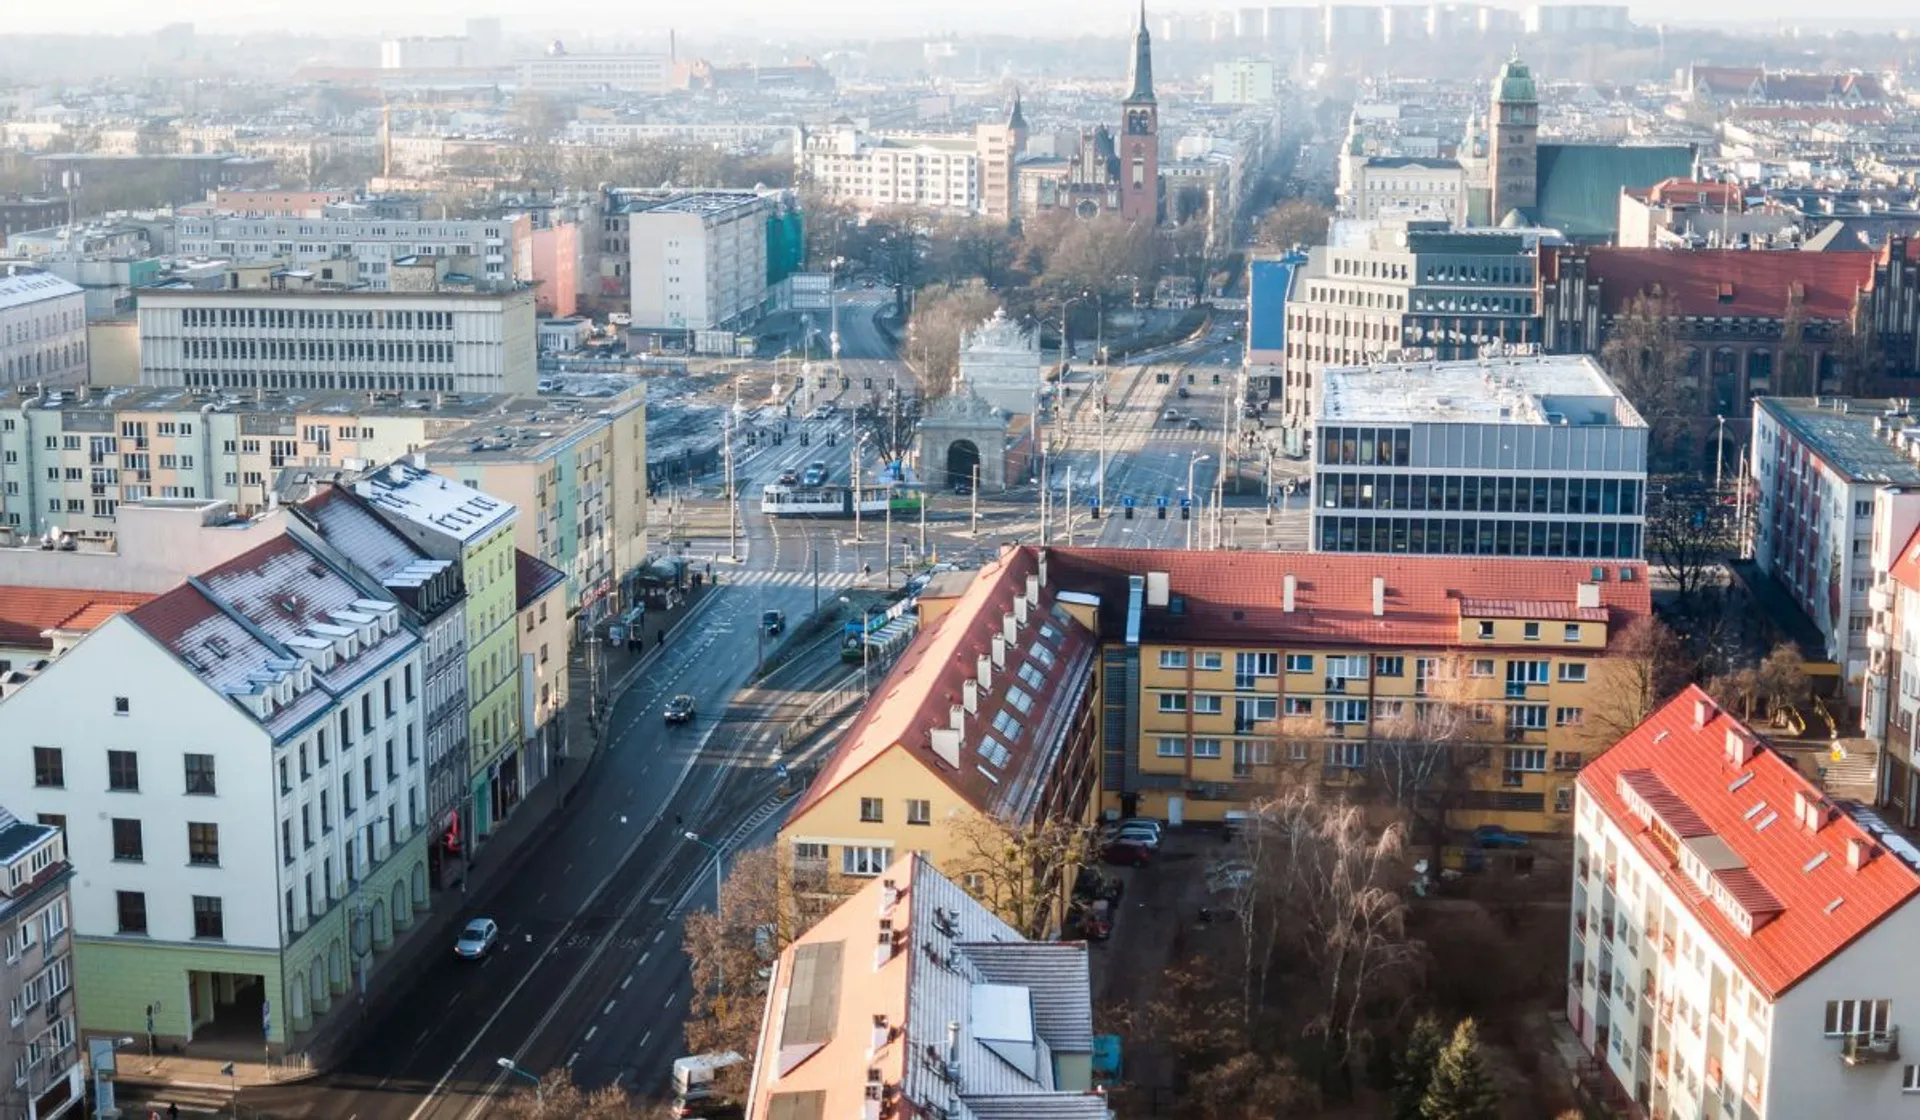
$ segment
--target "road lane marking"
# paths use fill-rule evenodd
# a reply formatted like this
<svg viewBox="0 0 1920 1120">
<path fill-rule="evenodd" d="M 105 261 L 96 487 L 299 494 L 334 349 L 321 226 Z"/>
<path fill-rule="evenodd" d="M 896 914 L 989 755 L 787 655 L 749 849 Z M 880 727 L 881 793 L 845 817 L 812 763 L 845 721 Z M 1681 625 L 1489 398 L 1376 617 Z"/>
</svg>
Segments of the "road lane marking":
<svg viewBox="0 0 1920 1120">
<path fill-rule="evenodd" d="M 638 1044 L 638 1048 L 644 1048 L 651 1037 L 651 1031 L 647 1030 L 643 1035 Z"/>
<path fill-rule="evenodd" d="M 636 968 L 642 965 L 644 965 L 650 956 L 650 950 L 649 950 L 642 953 L 642 954 L 636 963 Z"/>
<path fill-rule="evenodd" d="M 450 1010 L 453 1005 L 458 1003 L 464 993 L 456 993 L 448 1005 Z"/>
<path fill-rule="evenodd" d="M 620 985 L 620 990 L 625 991 L 630 984 L 633 978 L 631 974 L 624 978 Z"/>
<path fill-rule="evenodd" d="M 663 1008 L 669 1008 L 673 1006 L 678 997 L 677 993 L 670 993 L 667 997 L 663 1004 Z"/>
<path fill-rule="evenodd" d="M 567 1068 L 571 1068 L 577 1060 L 579 1056 L 579 1052 L 575 1050 L 569 1057 L 566 1063 Z"/>
<path fill-rule="evenodd" d="M 584 1037 L 584 1041 L 591 1041 L 597 1031 L 597 1025 L 596 1025 L 589 1028 L 589 1029 Z"/>
<path fill-rule="evenodd" d="M 656 944 L 663 938 L 666 931 L 664 928 L 656 931 L 653 941 Z"/>
<path fill-rule="evenodd" d="M 602 1012 L 603 1016 L 610 1013 L 616 1004 L 617 1000 L 609 1000 L 603 1008 Z"/>
</svg>

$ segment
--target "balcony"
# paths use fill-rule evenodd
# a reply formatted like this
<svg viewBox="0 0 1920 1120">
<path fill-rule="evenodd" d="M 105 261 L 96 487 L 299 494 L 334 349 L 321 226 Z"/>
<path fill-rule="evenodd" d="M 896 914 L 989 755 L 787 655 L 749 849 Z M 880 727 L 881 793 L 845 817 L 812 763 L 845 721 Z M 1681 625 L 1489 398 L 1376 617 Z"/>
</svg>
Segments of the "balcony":
<svg viewBox="0 0 1920 1120">
<path fill-rule="evenodd" d="M 1891 637 L 1885 630 L 1878 628 L 1866 630 L 1866 643 L 1869 650 L 1875 652 L 1881 652 L 1890 649 Z"/>
<path fill-rule="evenodd" d="M 1583 857 L 1576 861 L 1577 873 L 1577 878 L 1583 880 L 1588 877 L 1590 870 L 1590 861 Z"/>
<path fill-rule="evenodd" d="M 1614 937 L 1615 933 L 1615 923 L 1613 917 L 1609 916 L 1603 918 L 1601 922 L 1601 928 L 1603 940 L 1611 941 Z"/>
<path fill-rule="evenodd" d="M 1899 1028 L 1895 1026 L 1884 1032 L 1862 1032 L 1843 1036 L 1841 1056 L 1844 1063 L 1849 1066 L 1869 1065 L 1897 1061 L 1900 1055 L 1898 1046 Z"/>
<path fill-rule="evenodd" d="M 1868 593 L 1868 602 L 1871 610 L 1882 613 L 1892 611 L 1894 603 L 1892 589 L 1889 585 L 1879 585 L 1870 589 Z"/>
<path fill-rule="evenodd" d="M 1676 943 L 1674 938 L 1670 933 L 1661 935 L 1660 940 L 1662 956 L 1670 963 L 1676 963 Z"/>
<path fill-rule="evenodd" d="M 1586 940 L 1589 928 L 1589 921 L 1586 912 L 1582 911 L 1576 914 L 1574 918 L 1574 927 L 1577 935 L 1582 941 Z"/>
</svg>

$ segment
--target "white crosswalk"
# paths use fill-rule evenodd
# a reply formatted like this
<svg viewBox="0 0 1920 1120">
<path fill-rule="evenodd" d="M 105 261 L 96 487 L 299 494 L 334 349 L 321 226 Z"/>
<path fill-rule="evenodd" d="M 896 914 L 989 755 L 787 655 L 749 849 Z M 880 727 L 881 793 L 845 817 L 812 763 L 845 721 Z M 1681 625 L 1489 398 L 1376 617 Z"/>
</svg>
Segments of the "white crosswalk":
<svg viewBox="0 0 1920 1120">
<path fill-rule="evenodd" d="M 723 584 L 774 586 L 814 586 L 816 576 L 810 571 L 731 570 L 722 570 L 718 573 Z M 861 585 L 861 577 L 857 573 L 843 572 L 821 572 L 818 576 L 818 585 L 823 588 L 847 588 Z M 878 573 L 867 579 L 868 584 L 878 582 L 882 576 Z"/>
</svg>

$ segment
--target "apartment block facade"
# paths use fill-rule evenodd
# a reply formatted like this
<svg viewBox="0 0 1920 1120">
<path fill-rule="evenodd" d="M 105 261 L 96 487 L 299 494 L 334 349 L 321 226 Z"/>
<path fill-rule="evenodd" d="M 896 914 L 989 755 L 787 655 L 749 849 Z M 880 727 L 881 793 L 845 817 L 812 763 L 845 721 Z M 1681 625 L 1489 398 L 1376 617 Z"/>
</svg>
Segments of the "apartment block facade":
<svg viewBox="0 0 1920 1120">
<path fill-rule="evenodd" d="M 983 209 L 983 137 L 961 134 L 894 134 L 870 133 L 844 118 L 828 128 L 808 133 L 795 156 L 802 175 L 830 198 L 848 202 L 867 210 L 906 206 L 974 213 Z M 997 130 L 990 129 L 997 145 L 1003 138 Z"/>
<path fill-rule="evenodd" d="M 137 291 L 141 384 L 221 391 L 343 389 L 364 392 L 534 393 L 538 376 L 532 288 L 506 285 L 497 289 L 386 291 L 305 287 L 218 289 L 155 287 Z"/>
<path fill-rule="evenodd" d="M 321 552 L 282 532 L 105 624 L 0 702 L 0 720 L 10 728 L 0 756 L 19 807 L 63 827 L 72 857 L 89 870 L 73 889 L 75 975 L 83 1033 L 145 1034 L 149 1007 L 162 1044 L 186 1042 L 210 1027 L 243 1027 L 277 1051 L 296 1046 L 312 1021 L 372 977 L 379 953 L 428 906 L 420 643 L 392 599 L 374 597 Z"/>
<path fill-rule="evenodd" d="M 50 1120 L 54 1117 L 83 1114 L 84 1068 L 77 1042 L 70 893 L 74 871 L 67 859 L 61 826 L 45 822 L 27 823 L 0 805 L 0 940 L 4 945 L 4 960 L 0 960 L 0 999 L 5 999 L 9 1017 L 0 1023 L 0 1038 L 11 1073 L 0 1085 L 0 1113 L 25 1120 Z"/>
<path fill-rule="evenodd" d="M 1639 559 L 1643 552 L 1648 428 L 1644 421 L 1592 358 L 1534 357 L 1326 368 L 1314 444 L 1312 548 L 1316 551 Z"/>
<path fill-rule="evenodd" d="M 518 512 L 513 504 L 434 474 L 409 462 L 397 462 L 376 470 L 355 482 L 352 489 L 377 515 L 432 556 L 458 564 L 466 593 L 465 648 L 470 808 L 454 837 L 464 853 L 518 802 L 525 787 L 521 770 L 521 679 L 514 530 Z"/>
<path fill-rule="evenodd" d="M 0 388 L 24 385 L 77 386 L 87 382 L 88 360 L 86 304 L 84 290 L 62 278 L 30 266 L 9 265 L 0 270 Z"/>
<path fill-rule="evenodd" d="M 265 217 L 222 214 L 183 216 L 177 224 L 179 254 L 245 263 L 269 261 L 309 269 L 327 261 L 346 266 L 334 279 L 378 291 L 389 290 L 393 263 L 416 258 L 446 259 L 462 273 L 495 283 L 532 280 L 531 262 L 526 253 L 533 230 L 526 214 L 482 219 L 403 220 L 312 217 L 302 215 Z M 296 201 L 269 200 L 262 204 L 277 209 L 292 208 Z"/>
<path fill-rule="evenodd" d="M 1906 1017 L 1920 1004 L 1920 982 L 1907 961 L 1920 925 L 1920 853 L 1868 810 L 1831 801 L 1784 757 L 1697 687 L 1689 687 L 1579 774 L 1565 1012 L 1594 1061 L 1584 1078 L 1611 1105 L 1651 1116 L 1768 1118 L 1901 1115 L 1920 1083 L 1920 1066 L 1900 1038 Z"/>
<path fill-rule="evenodd" d="M 777 207 L 774 199 L 752 191 L 714 192 L 681 195 L 666 201 L 630 208 L 626 216 L 630 254 L 630 310 L 635 331 L 688 332 L 748 325 L 765 309 L 768 297 L 768 221 Z"/>
</svg>

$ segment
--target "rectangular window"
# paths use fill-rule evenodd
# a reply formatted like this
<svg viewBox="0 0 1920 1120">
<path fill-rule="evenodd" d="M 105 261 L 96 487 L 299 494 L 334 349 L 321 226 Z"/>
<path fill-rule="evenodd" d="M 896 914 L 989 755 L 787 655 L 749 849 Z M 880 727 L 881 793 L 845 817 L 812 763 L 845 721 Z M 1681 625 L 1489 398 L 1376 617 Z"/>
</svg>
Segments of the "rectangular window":
<svg viewBox="0 0 1920 1120">
<path fill-rule="evenodd" d="M 1314 656 L 1307 654 L 1289 654 L 1286 659 L 1286 668 L 1288 673 L 1312 673 L 1314 669 Z"/>
<path fill-rule="evenodd" d="M 1530 731 L 1546 729 L 1547 723 L 1547 706 L 1543 704 L 1513 704 L 1508 707 L 1508 728 Z"/>
<path fill-rule="evenodd" d="M 1563 641 L 1570 643 L 1578 643 L 1581 639 L 1581 628 L 1579 624 L 1575 623 L 1564 624 L 1564 634 Z"/>
<path fill-rule="evenodd" d="M 1585 683 L 1588 678 L 1588 667 L 1586 663 L 1580 662 L 1562 662 L 1559 666 L 1559 680 L 1563 683 Z"/>
<path fill-rule="evenodd" d="M 1164 692 L 1158 694 L 1158 711 L 1162 713 L 1185 713 L 1188 709 L 1188 697 L 1183 693 L 1170 693 Z"/>
<path fill-rule="evenodd" d="M 1545 773 L 1547 754 L 1545 748 L 1508 748 L 1506 751 L 1505 768 L 1507 772 L 1528 773 Z"/>
<path fill-rule="evenodd" d="M 1357 742 L 1332 742 L 1326 746 L 1326 765 L 1333 768 L 1344 769 L 1359 769 L 1365 765 L 1365 744 Z"/>
<path fill-rule="evenodd" d="M 879 798 L 861 798 L 860 805 L 860 821 L 877 823 L 883 821 L 883 800 Z"/>
<path fill-rule="evenodd" d="M 1221 740 L 1210 738 L 1197 738 L 1193 741 L 1192 750 L 1192 756 L 1197 759 L 1218 759 L 1222 756 Z"/>
<path fill-rule="evenodd" d="M 212 795 L 216 793 L 214 756 L 210 754 L 189 753 L 184 756 L 185 792 L 192 795 Z"/>
<path fill-rule="evenodd" d="M 1495 660 L 1490 658 L 1473 659 L 1469 668 L 1469 676 L 1475 678 L 1492 678 L 1495 673 Z"/>
<path fill-rule="evenodd" d="M 1540 623 L 1531 621 L 1523 623 L 1523 638 L 1527 641 L 1538 641 L 1540 638 Z"/>
<path fill-rule="evenodd" d="M 923 799 L 907 799 L 907 824 L 912 825 L 930 825 L 930 801 Z"/>
<path fill-rule="evenodd" d="M 1577 771 L 1583 766 L 1583 754 L 1578 751 L 1555 751 L 1553 757 L 1553 766 L 1556 771 Z"/>
<path fill-rule="evenodd" d="M 1222 697 L 1215 695 L 1196 694 L 1193 698 L 1193 711 L 1197 714 L 1220 714 L 1222 710 Z"/>
<path fill-rule="evenodd" d="M 294 850 L 291 819 L 283 819 L 281 823 L 281 842 L 283 865 L 291 865 L 294 860 Z"/>
<path fill-rule="evenodd" d="M 189 822 L 187 826 L 189 845 L 189 863 L 196 866 L 218 866 L 220 862 L 218 828 L 217 823 Z"/>
<path fill-rule="evenodd" d="M 1287 716 L 1311 716 L 1313 712 L 1313 699 L 1304 697 L 1287 697 L 1285 703 Z"/>
<path fill-rule="evenodd" d="M 1902 1091 L 1909 1093 L 1920 1092 L 1920 1065 L 1904 1065 L 1902 1076 Z"/>
<path fill-rule="evenodd" d="M 108 750 L 109 776 L 109 791 L 139 791 L 139 784 L 137 754 L 133 751 L 119 750 Z"/>
<path fill-rule="evenodd" d="M 994 729 L 1009 739 L 1016 739 L 1023 733 L 1023 726 L 1008 712 L 1004 710 L 996 715 L 992 725 Z"/>
<path fill-rule="evenodd" d="M 1560 706 L 1555 708 L 1554 723 L 1556 727 L 1580 726 L 1584 721 L 1584 709 L 1577 707 Z"/>
<path fill-rule="evenodd" d="M 144 892 L 134 891 L 116 891 L 116 901 L 118 932 L 125 934 L 146 934 L 148 929 L 146 904 Z"/>
<path fill-rule="evenodd" d="M 1484 640 L 1490 640 L 1494 638 L 1494 623 L 1490 620 L 1481 620 L 1478 622 L 1477 633 L 1478 638 Z"/>
<path fill-rule="evenodd" d="M 1019 668 L 1018 673 L 1019 679 L 1031 687 L 1038 689 L 1044 686 L 1045 677 L 1038 667 L 1030 662 L 1023 662 Z"/>
<path fill-rule="evenodd" d="M 138 819 L 114 818 L 111 824 L 114 858 L 117 861 L 141 862 L 144 858 L 144 849 L 141 823 Z"/>
<path fill-rule="evenodd" d="M 849 876 L 873 877 L 883 873 L 890 861 L 891 848 L 882 846 L 847 846 L 842 849 L 842 873 Z"/>
<path fill-rule="evenodd" d="M 1159 667 L 1163 669 L 1184 669 L 1187 665 L 1187 653 L 1183 650 L 1161 649 L 1159 653 Z"/>
<path fill-rule="evenodd" d="M 1157 757 L 1175 758 L 1184 757 L 1186 752 L 1186 740 L 1179 737 L 1159 737 L 1157 744 Z"/>
<path fill-rule="evenodd" d="M 1368 701 L 1361 699 L 1328 699 L 1327 704 L 1327 722 L 1334 724 L 1363 724 L 1367 722 Z"/>
<path fill-rule="evenodd" d="M 1374 661 L 1374 674 L 1379 677 L 1400 677 L 1404 675 L 1404 658 L 1400 656 L 1375 656 Z"/>
<path fill-rule="evenodd" d="M 222 900 L 218 897 L 192 895 L 192 902 L 194 921 L 194 936 L 198 939 L 223 939 L 224 930 Z"/>
<path fill-rule="evenodd" d="M 44 747 L 34 747 L 33 752 L 35 780 L 36 787 L 49 788 L 64 788 L 64 768 L 63 753 L 60 748 Z"/>
<path fill-rule="evenodd" d="M 1033 696 L 1017 686 L 1009 686 L 1007 693 L 1007 699 L 1010 706 L 1023 715 L 1028 714 L 1031 710 L 1033 703 Z"/>
<path fill-rule="evenodd" d="M 1855 1035 L 1886 1035 L 1890 1021 L 1890 1000 L 1848 999 L 1827 1001 L 1824 1032 L 1827 1037 L 1839 1037 Z"/>
<path fill-rule="evenodd" d="M 827 860 L 829 853 L 827 843 L 797 842 L 794 845 L 794 859 L 797 864 L 823 863 Z"/>
<path fill-rule="evenodd" d="M 1222 666 L 1222 655 L 1220 651 L 1202 651 L 1196 654 L 1196 669 L 1203 671 L 1219 671 Z"/>
</svg>

